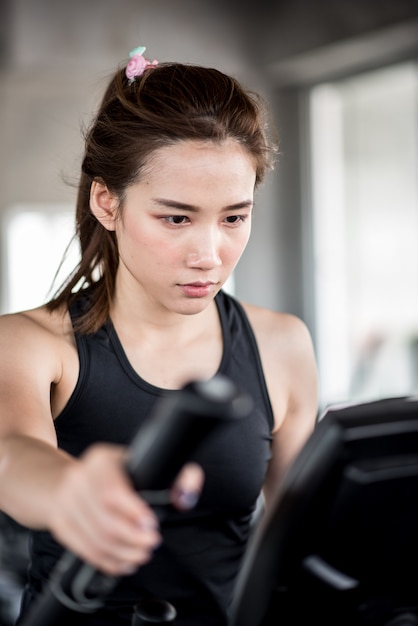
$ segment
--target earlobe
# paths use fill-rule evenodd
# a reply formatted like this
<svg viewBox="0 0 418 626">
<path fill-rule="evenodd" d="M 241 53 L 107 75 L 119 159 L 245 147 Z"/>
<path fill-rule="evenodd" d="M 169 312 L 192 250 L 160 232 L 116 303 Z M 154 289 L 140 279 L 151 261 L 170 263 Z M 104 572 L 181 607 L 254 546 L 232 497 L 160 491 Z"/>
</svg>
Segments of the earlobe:
<svg viewBox="0 0 418 626">
<path fill-rule="evenodd" d="M 106 185 L 100 181 L 94 180 L 91 186 L 90 193 L 90 208 L 93 214 L 106 230 L 114 231 L 116 227 L 117 210 L 118 206 L 118 200 L 116 196 L 110 192 Z"/>
</svg>

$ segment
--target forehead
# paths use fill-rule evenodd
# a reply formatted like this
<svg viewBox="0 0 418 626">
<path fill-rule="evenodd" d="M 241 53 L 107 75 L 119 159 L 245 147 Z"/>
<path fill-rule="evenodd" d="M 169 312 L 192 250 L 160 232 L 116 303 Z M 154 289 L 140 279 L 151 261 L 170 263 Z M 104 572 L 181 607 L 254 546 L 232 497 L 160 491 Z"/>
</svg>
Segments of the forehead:
<svg viewBox="0 0 418 626">
<path fill-rule="evenodd" d="M 232 139 L 228 139 L 222 142 L 188 140 L 175 143 L 155 150 L 150 156 L 139 177 L 139 181 L 150 181 L 169 176 L 182 178 L 186 175 L 188 179 L 193 176 L 210 177 L 222 177 L 227 176 L 255 178 L 256 164 L 254 159 L 247 149 L 238 142 Z"/>
</svg>

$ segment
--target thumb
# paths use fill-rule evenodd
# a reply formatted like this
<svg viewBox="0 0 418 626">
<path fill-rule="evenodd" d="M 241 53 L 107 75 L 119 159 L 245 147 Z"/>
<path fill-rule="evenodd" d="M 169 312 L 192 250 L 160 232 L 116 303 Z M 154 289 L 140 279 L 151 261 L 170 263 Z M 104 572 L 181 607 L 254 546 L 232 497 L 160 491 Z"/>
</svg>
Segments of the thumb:
<svg viewBox="0 0 418 626">
<path fill-rule="evenodd" d="M 195 463 L 189 463 L 184 466 L 178 475 L 171 489 L 171 501 L 174 506 L 181 510 L 187 510 L 193 508 L 198 502 L 204 483 L 204 473 L 201 467 Z"/>
</svg>

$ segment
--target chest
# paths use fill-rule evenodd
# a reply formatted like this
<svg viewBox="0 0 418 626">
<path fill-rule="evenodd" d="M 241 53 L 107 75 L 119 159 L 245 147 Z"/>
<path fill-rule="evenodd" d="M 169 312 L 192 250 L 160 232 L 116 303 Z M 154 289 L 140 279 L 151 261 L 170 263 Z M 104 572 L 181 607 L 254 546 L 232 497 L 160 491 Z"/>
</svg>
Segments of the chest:
<svg viewBox="0 0 418 626">
<path fill-rule="evenodd" d="M 274 421 L 257 344 L 245 316 L 231 300 L 221 300 L 219 307 L 222 331 L 217 336 L 208 335 L 204 360 L 200 344 L 198 350 L 189 349 L 174 356 L 172 348 L 167 349 L 166 359 L 154 359 L 152 353 L 128 354 L 112 326 L 106 326 L 93 336 L 82 336 L 77 339 L 79 366 L 78 380 L 66 406 L 55 421 L 59 446 L 78 457 L 90 444 L 100 441 L 128 445 L 152 410 L 155 404 L 164 393 L 179 393 L 163 391 L 162 387 L 178 387 L 193 379 L 208 378 L 217 372 L 231 379 L 237 387 L 251 396 L 254 408 L 248 417 L 216 432 L 198 449 L 195 460 L 204 468 L 206 479 L 200 506 L 206 508 L 245 508 L 253 505 L 262 486 L 271 454 L 271 432 Z M 148 360 L 151 364 L 150 373 L 158 370 L 158 362 L 166 362 L 168 368 L 163 368 L 156 380 L 142 373 Z M 177 377 L 175 385 L 164 385 L 160 382 L 171 368 Z"/>
<path fill-rule="evenodd" d="M 190 460 L 200 464 L 205 475 L 204 489 L 199 502 L 198 511 L 211 511 L 248 510 L 253 507 L 262 487 L 271 455 L 271 439 L 267 419 L 262 406 L 255 406 L 250 415 L 244 418 L 224 425 L 213 433 L 200 445 Z M 112 377 L 111 381 L 97 387 L 90 386 L 55 422 L 59 446 L 76 456 L 80 454 L 90 445 L 99 440 L 128 446 L 159 400 L 159 396 L 132 384 L 128 384 L 117 377 Z"/>
<path fill-rule="evenodd" d="M 112 335 L 103 335 L 100 341 L 90 342 L 84 341 L 79 345 L 80 374 L 76 388 L 66 408 L 55 421 L 59 446 L 78 457 L 88 446 L 98 441 L 110 442 L 125 445 L 129 444 L 164 392 L 139 376 L 118 343 L 112 340 Z M 245 389 L 254 399 L 254 409 L 249 416 L 215 432 L 198 450 L 194 459 L 203 467 L 206 478 L 200 505 L 205 508 L 251 508 L 260 491 L 271 455 L 271 423 L 269 408 L 255 359 L 246 358 L 242 360 L 238 353 L 226 351 L 221 362 L 220 371 L 231 378 L 240 389 Z"/>
<path fill-rule="evenodd" d="M 208 379 L 215 375 L 219 368 L 222 359 L 223 349 L 221 333 L 208 332 L 188 342 L 178 344 L 169 340 L 160 342 L 156 344 L 140 344 L 140 345 L 124 343 L 123 351 L 131 367 L 141 379 L 156 387 L 164 389 L 178 389 L 192 380 Z"/>
</svg>

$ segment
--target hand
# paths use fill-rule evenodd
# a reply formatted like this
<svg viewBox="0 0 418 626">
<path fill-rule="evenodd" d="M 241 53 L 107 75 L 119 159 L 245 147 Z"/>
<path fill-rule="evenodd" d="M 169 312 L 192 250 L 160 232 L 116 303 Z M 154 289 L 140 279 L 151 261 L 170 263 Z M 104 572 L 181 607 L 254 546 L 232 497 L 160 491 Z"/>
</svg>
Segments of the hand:
<svg viewBox="0 0 418 626">
<path fill-rule="evenodd" d="M 155 549 L 161 542 L 157 518 L 153 511 L 135 491 L 123 470 L 124 449 L 106 444 L 97 444 L 88 449 L 80 459 L 68 465 L 54 500 L 56 504 L 50 514 L 48 527 L 58 541 L 68 549 L 87 562 L 104 573 L 116 576 L 130 574 L 150 559 Z M 185 481 L 195 480 L 185 477 Z"/>
<path fill-rule="evenodd" d="M 150 560 L 156 547 L 161 543 L 158 520 L 154 512 L 133 488 L 123 469 L 125 449 L 107 444 L 97 444 L 88 449 L 80 459 L 69 465 L 61 482 L 59 492 L 55 499 L 56 505 L 51 513 L 49 527 L 54 536 L 60 543 L 96 568 L 105 573 L 116 576 L 130 574 Z M 204 476 L 202 469 L 198 465 L 190 463 L 183 468 L 176 479 L 170 492 L 170 499 L 173 505 L 180 510 L 191 509 L 196 503 L 203 485 Z"/>
</svg>

